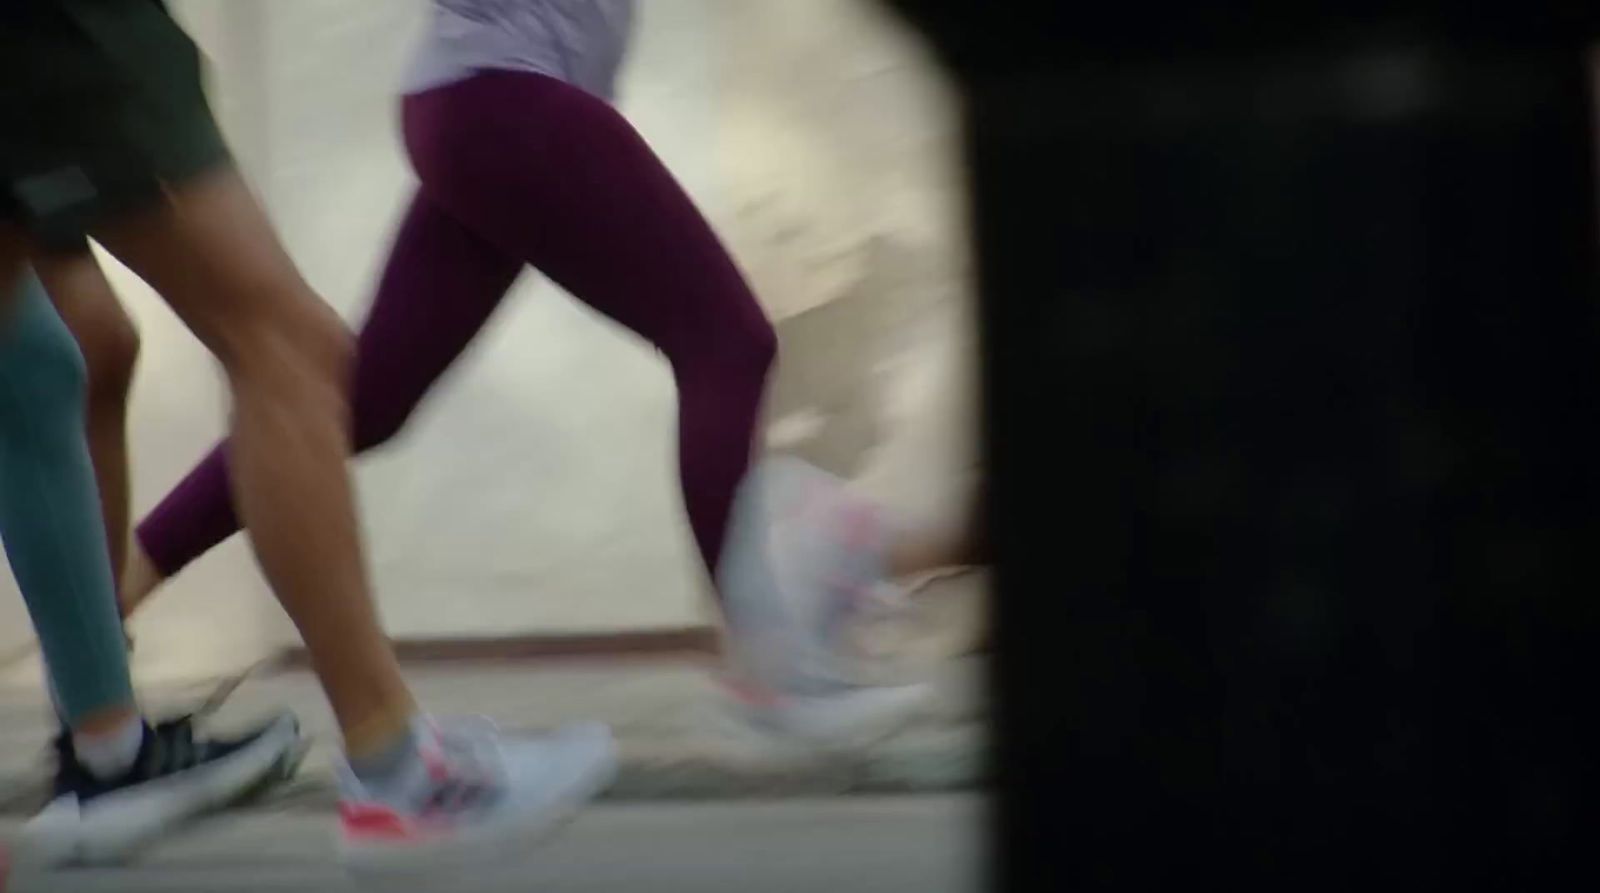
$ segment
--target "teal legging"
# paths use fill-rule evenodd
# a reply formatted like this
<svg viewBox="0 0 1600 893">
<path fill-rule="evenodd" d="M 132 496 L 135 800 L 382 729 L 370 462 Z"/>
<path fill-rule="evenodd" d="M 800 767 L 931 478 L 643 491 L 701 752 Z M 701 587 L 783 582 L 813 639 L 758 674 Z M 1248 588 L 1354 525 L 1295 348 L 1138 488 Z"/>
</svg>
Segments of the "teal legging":
<svg viewBox="0 0 1600 893">
<path fill-rule="evenodd" d="M 31 272 L 18 288 L 0 282 L 0 535 L 35 627 L 61 710 L 70 723 L 94 711 L 134 705 L 127 656 L 106 543 L 96 482 L 84 434 L 86 371 L 80 349 Z M 8 287 L 17 292 L 10 301 L 2 292 Z"/>
</svg>

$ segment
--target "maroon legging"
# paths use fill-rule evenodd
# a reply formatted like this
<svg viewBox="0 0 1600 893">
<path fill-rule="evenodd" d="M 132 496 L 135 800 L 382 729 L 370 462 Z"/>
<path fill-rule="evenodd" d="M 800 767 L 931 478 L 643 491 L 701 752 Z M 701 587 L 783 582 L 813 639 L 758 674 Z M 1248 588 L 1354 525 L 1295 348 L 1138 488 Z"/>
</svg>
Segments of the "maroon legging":
<svg viewBox="0 0 1600 893">
<path fill-rule="evenodd" d="M 359 333 L 352 399 L 355 449 L 360 452 L 384 443 L 398 432 L 426 392 L 478 333 L 526 263 L 579 299 L 639 334 L 661 350 L 672 366 L 679 398 L 679 464 L 687 511 L 702 558 L 714 572 L 735 490 L 749 465 L 759 407 L 776 344 L 773 329 L 729 256 L 695 206 L 639 135 L 611 105 L 558 79 L 500 70 L 408 97 L 402 102 L 405 145 L 421 184 L 399 230 L 367 320 Z M 137 536 L 159 571 L 169 576 L 240 529 L 228 482 L 226 440 L 203 460 L 138 527 Z"/>
</svg>

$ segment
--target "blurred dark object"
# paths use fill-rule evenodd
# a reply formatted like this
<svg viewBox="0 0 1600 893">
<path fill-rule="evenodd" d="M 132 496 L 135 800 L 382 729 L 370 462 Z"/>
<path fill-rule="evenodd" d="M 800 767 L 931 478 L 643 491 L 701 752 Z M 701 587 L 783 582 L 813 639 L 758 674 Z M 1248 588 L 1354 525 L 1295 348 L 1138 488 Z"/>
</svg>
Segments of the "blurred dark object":
<svg viewBox="0 0 1600 893">
<path fill-rule="evenodd" d="M 1134 60 L 1231 56 L 1252 51 L 1280 57 L 1319 48 L 1358 46 L 1384 40 L 1445 40 L 1458 45 L 1527 46 L 1570 45 L 1594 34 L 1600 11 L 1590 0 L 1455 0 L 1304 0 L 1298 3 L 1271 2 L 1191 4 L 1121 3 L 996 3 L 991 0 L 887 0 L 887 5 L 918 25 L 957 74 L 968 81 L 981 74 L 1033 70 L 1063 72 L 1086 61 L 1107 60 L 1123 64 Z"/>
<path fill-rule="evenodd" d="M 892 3 L 929 33 L 964 92 L 979 255 L 997 592 L 998 878 L 1005 890 L 1168 890 L 1275 881 L 1292 890 L 1374 883 L 1428 889 L 1595 889 L 1595 720 L 1590 688 L 1600 644 L 1600 365 L 1590 78 L 1593 4 L 1460 5 L 1408 13 L 1404 4 L 1229 16 L 1227 9 L 902 2 Z"/>
</svg>

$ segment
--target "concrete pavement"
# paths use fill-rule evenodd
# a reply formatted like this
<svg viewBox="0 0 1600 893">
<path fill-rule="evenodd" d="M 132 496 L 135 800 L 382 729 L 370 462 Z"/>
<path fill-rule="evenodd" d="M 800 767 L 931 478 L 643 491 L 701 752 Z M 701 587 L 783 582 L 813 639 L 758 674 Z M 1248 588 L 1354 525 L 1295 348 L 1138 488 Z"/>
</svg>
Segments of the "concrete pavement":
<svg viewBox="0 0 1600 893">
<path fill-rule="evenodd" d="M 860 752 L 819 755 L 785 751 L 719 720 L 716 694 L 707 682 L 706 667 L 689 662 L 570 661 L 511 666 L 414 666 L 407 673 L 424 708 L 443 715 L 482 714 L 512 728 L 539 728 L 581 718 L 610 722 L 619 737 L 623 759 L 621 776 L 606 798 L 615 801 L 753 798 L 943 792 L 974 789 L 984 777 L 984 694 L 981 661 L 965 659 L 940 663 L 931 673 L 939 692 L 922 715 L 896 736 Z M 312 676 L 296 671 L 251 677 L 211 719 L 219 727 L 236 726 L 279 707 L 295 709 L 314 744 L 297 781 L 270 795 L 260 807 L 279 810 L 324 809 L 332 805 L 330 768 L 336 740 L 331 717 Z M 36 687 L 0 689 L 0 815 L 23 815 L 41 804 L 49 769 L 43 758 L 51 731 L 48 709 Z M 145 701 L 157 711 L 194 706 L 209 686 L 147 692 Z"/>
<path fill-rule="evenodd" d="M 452 871 L 437 875 L 396 877 L 381 882 L 385 893 L 528 891 L 547 893 L 607 893 L 647 889 L 655 893 L 880 893 L 966 893 L 980 889 L 983 816 L 981 797 L 958 795 L 730 803 L 616 805 L 591 809 L 563 832 L 503 869 L 491 873 Z M 135 865 L 122 868 L 14 875 L 7 893 L 229 893 L 315 893 L 372 889 L 349 878 L 335 862 L 328 817 L 293 812 L 226 815 L 173 838 Z M 0 835 L 11 830 L 0 821 Z"/>
</svg>

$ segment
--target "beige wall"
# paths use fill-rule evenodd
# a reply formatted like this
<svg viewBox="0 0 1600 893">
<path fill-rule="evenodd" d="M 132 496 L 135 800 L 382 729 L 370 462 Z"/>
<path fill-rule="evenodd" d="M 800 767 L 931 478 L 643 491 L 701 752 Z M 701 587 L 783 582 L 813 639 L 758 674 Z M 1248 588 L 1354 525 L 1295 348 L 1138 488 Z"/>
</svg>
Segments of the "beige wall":
<svg viewBox="0 0 1600 893">
<path fill-rule="evenodd" d="M 772 442 L 853 477 L 889 503 L 919 514 L 954 507 L 971 458 L 964 305 L 966 274 L 950 100 L 921 51 L 865 0 L 646 0 L 621 99 L 624 110 L 689 189 L 739 257 L 780 327 L 785 356 L 771 402 Z M 386 621 L 396 636 L 486 635 L 674 626 L 704 620 L 703 575 L 693 554 L 674 477 L 673 392 L 664 366 L 653 353 L 531 274 L 521 280 L 496 325 L 439 386 L 395 447 L 361 464 L 358 478 L 371 558 Z M 411 181 L 394 134 L 393 91 L 422 12 L 418 0 L 352 4 L 338 0 L 189 1 L 176 6 L 214 60 L 213 94 L 236 151 L 310 282 L 351 321 L 359 319 Z M 252 660 L 290 635 L 238 540 L 192 567 L 137 621 L 137 666 L 145 678 L 210 672 Z M 222 429 L 225 398 L 211 362 L 146 289 L 111 265 L 147 340 L 133 412 L 136 508 L 151 506 Z M 17 642 L 15 598 L 5 600 L 6 647 Z"/>
<path fill-rule="evenodd" d="M 914 517 L 957 511 L 971 482 L 973 462 L 972 348 L 964 198 L 954 98 L 926 52 L 879 4 L 857 0 L 812 0 L 802 3 L 717 1 L 720 73 L 718 162 L 728 199 L 721 229 L 779 323 L 785 356 L 770 399 L 771 443 L 859 481 L 865 489 Z"/>
</svg>

